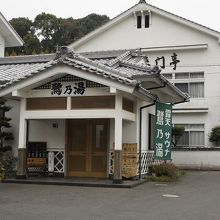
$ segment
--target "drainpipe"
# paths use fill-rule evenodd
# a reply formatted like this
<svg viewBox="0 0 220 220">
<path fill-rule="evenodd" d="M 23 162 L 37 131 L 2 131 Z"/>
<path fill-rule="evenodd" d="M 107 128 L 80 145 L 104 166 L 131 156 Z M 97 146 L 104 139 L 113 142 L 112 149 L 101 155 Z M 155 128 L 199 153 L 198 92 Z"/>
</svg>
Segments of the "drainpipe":
<svg viewBox="0 0 220 220">
<path fill-rule="evenodd" d="M 26 161 L 27 161 L 28 154 L 28 148 L 29 134 L 29 121 L 27 118 L 26 125 Z M 27 162 L 26 163 L 25 162 L 26 175 L 26 179 L 28 177 L 28 173 Z"/>
<path fill-rule="evenodd" d="M 27 118 L 26 125 L 26 152 L 28 150 L 28 146 L 29 136 L 29 121 Z"/>
<path fill-rule="evenodd" d="M 141 140 L 142 136 L 142 110 L 144 109 L 152 106 L 155 105 L 156 101 L 156 99 L 154 102 L 148 105 L 147 105 L 140 107 L 139 111 L 140 115 L 140 119 L 139 124 L 140 122 L 139 127 L 139 179 L 141 179 L 141 171 L 142 167 L 141 166 L 142 148 Z"/>
</svg>

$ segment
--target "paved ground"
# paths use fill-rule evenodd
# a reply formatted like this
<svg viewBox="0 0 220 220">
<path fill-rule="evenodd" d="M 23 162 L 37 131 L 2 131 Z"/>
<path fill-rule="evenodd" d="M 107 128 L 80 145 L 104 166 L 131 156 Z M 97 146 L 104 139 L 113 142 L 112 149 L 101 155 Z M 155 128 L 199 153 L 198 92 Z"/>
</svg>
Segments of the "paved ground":
<svg viewBox="0 0 220 220">
<path fill-rule="evenodd" d="M 0 220 L 47 220 L 92 220 L 107 219 L 118 220 L 122 219 L 131 220 L 220 220 L 220 172 L 187 172 L 185 176 L 179 181 L 175 183 L 164 185 L 152 183 L 149 182 L 132 189 L 93 188 L 82 187 L 60 186 L 24 185 L 16 184 L 0 184 Z M 165 194 L 177 195 L 177 198 L 168 197 L 164 197 Z"/>
</svg>

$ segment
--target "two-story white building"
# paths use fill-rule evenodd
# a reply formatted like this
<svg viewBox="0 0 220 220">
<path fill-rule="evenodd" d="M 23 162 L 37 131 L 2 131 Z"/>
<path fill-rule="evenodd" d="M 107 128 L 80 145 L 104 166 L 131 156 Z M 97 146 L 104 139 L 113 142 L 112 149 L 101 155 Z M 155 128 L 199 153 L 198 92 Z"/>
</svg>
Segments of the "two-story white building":
<svg viewBox="0 0 220 220">
<path fill-rule="evenodd" d="M 220 33 L 202 25 L 173 14 L 148 4 L 144 0 L 140 0 L 138 4 L 117 16 L 105 25 L 70 45 L 73 50 L 82 53 L 104 51 L 108 54 L 108 51 L 116 51 L 139 48 L 142 53 L 148 57 L 147 62 L 161 66 L 163 75 L 184 92 L 190 95 L 190 102 L 177 105 L 174 108 L 173 124 L 177 125 L 181 125 L 185 127 L 185 133 L 179 142 L 179 147 L 173 153 L 173 162 L 180 166 L 191 168 L 205 168 L 220 169 L 220 154 L 219 149 L 214 144 L 209 142 L 209 134 L 214 126 L 220 125 L 220 118 L 218 110 L 220 106 L 220 89 L 219 85 L 220 79 L 220 63 L 219 59 L 220 53 Z M 148 145 L 148 149 L 151 149 L 150 142 L 147 142 L 143 145 Z"/>
</svg>

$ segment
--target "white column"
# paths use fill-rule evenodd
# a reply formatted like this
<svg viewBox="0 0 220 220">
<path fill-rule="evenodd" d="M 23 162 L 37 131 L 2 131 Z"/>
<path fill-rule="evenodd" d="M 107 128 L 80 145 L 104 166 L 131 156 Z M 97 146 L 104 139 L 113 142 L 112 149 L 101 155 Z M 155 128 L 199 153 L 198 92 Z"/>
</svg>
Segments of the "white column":
<svg viewBox="0 0 220 220">
<path fill-rule="evenodd" d="M 71 97 L 67 97 L 67 110 L 71 110 Z"/>
<path fill-rule="evenodd" d="M 122 96 L 120 95 L 116 95 L 115 98 L 115 109 L 116 113 L 115 122 L 115 150 L 122 150 Z"/>
<path fill-rule="evenodd" d="M 26 148 L 26 138 L 27 126 L 27 122 L 24 116 L 24 114 L 26 110 L 26 100 L 24 97 L 22 100 L 21 98 L 20 109 L 20 115 L 19 132 L 19 145 L 18 147 L 19 149 Z"/>
<path fill-rule="evenodd" d="M 122 182 L 122 96 L 117 94 L 115 97 L 115 109 L 116 113 L 115 120 L 115 141 L 114 158 L 114 168 L 113 183 L 117 184 L 121 184 Z"/>
<path fill-rule="evenodd" d="M 27 126 L 27 122 L 24 116 L 24 113 L 26 109 L 26 99 L 22 98 L 24 99 L 21 99 L 20 108 L 20 116 L 19 133 L 19 139 L 18 154 L 17 171 L 17 178 L 26 178 L 26 159 L 27 161 L 26 154 L 26 138 Z"/>
</svg>

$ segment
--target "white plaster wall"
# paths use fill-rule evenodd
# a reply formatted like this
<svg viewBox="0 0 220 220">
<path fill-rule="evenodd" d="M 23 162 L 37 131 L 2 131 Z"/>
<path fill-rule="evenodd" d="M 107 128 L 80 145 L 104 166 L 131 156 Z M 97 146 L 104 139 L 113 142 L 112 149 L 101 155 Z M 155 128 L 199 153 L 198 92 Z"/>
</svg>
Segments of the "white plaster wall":
<svg viewBox="0 0 220 220">
<path fill-rule="evenodd" d="M 128 120 L 123 120 L 123 122 L 122 129 L 123 127 L 122 136 L 122 143 L 137 143 L 137 135 L 136 130 L 137 124 L 136 122 L 126 121 Z M 114 119 L 110 119 L 110 149 L 112 150 L 113 148 L 115 135 L 114 130 L 115 126 L 115 122 Z"/>
<path fill-rule="evenodd" d="M 109 29 L 103 32 L 94 38 L 90 39 L 88 42 L 84 42 L 84 44 L 74 48 L 78 52 L 82 52 L 106 50 L 129 49 L 137 48 L 156 47 L 164 46 L 181 45 L 186 45 L 203 44 L 207 42 L 207 38 L 214 38 L 184 25 L 163 17 L 158 14 L 152 13 L 152 25 L 150 25 L 150 28 L 145 28 L 137 29 L 136 25 L 136 21 L 132 13 L 129 17 L 128 17 L 115 25 Z"/>
<path fill-rule="evenodd" d="M 20 102 L 18 100 L 14 100 L 10 99 L 6 102 L 6 106 L 7 105 L 12 107 L 11 110 L 6 113 L 6 117 L 7 117 L 11 118 L 10 125 L 11 123 L 11 128 L 8 129 L 8 131 L 12 132 L 14 139 L 8 143 L 12 146 L 13 153 L 16 157 L 17 155 L 17 151 L 19 135 L 19 126 L 20 108 Z"/>
<path fill-rule="evenodd" d="M 179 167 L 187 169 L 198 169 L 205 170 L 209 169 L 214 170 L 220 170 L 220 151 L 173 151 L 172 153 L 173 163 Z"/>
<path fill-rule="evenodd" d="M 65 120 L 53 119 L 55 120 L 30 120 L 29 123 L 29 141 L 38 141 L 47 142 L 47 149 L 65 149 Z M 58 124 L 58 128 L 54 128 L 53 125 L 53 123 L 57 123 Z"/>
<path fill-rule="evenodd" d="M 114 119 L 110 119 L 110 149 L 113 150 L 114 149 L 113 145 L 115 141 L 114 142 L 115 134 L 114 133 L 115 123 Z"/>
<path fill-rule="evenodd" d="M 4 57 L 5 45 L 5 40 L 1 34 L 0 35 L 0 57 Z"/>
<path fill-rule="evenodd" d="M 137 124 L 136 122 L 126 121 L 128 120 L 123 120 L 123 130 L 122 135 L 123 135 L 122 139 L 123 143 L 137 143 L 136 141 L 137 137 L 137 133 L 135 132 L 136 130 Z"/>
</svg>

